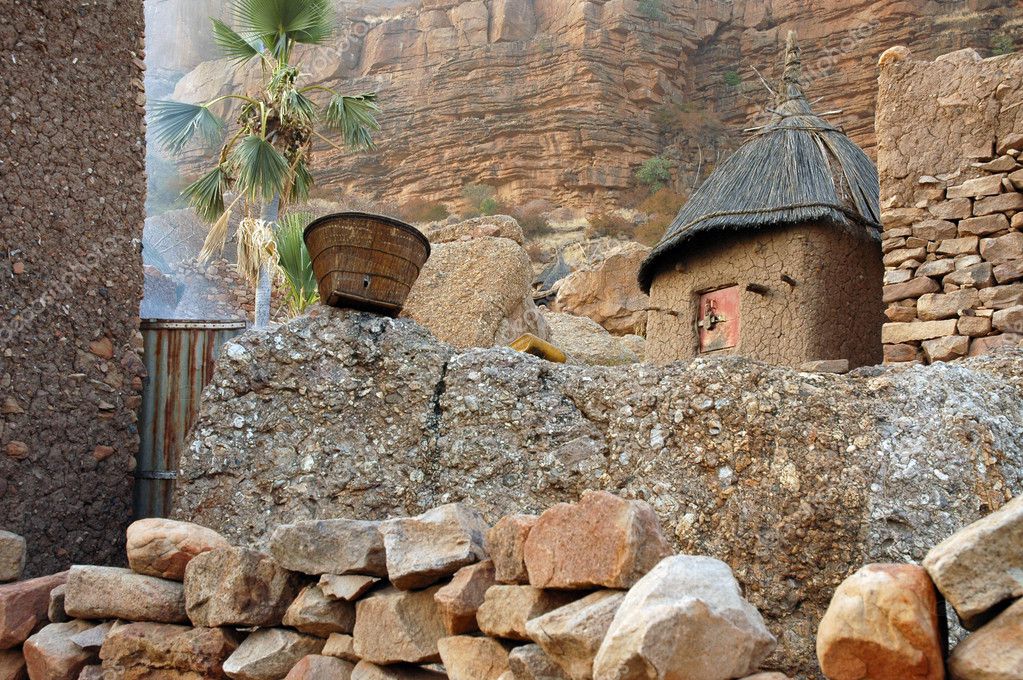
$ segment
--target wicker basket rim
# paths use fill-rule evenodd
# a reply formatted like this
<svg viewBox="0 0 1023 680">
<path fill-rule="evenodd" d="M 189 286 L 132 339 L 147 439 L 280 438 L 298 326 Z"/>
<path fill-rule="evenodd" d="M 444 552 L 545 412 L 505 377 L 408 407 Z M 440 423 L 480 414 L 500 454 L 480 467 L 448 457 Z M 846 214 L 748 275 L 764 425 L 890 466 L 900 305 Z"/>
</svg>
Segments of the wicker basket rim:
<svg viewBox="0 0 1023 680">
<path fill-rule="evenodd" d="M 431 252 L 431 246 L 428 239 L 424 234 L 414 227 L 395 218 L 377 214 L 353 211 L 334 213 L 322 216 L 311 222 L 305 229 L 303 233 L 303 240 L 308 239 L 310 233 L 315 229 L 321 226 L 326 222 L 344 219 L 359 218 L 372 220 L 395 227 L 416 237 L 424 245 L 428 258 Z"/>
</svg>

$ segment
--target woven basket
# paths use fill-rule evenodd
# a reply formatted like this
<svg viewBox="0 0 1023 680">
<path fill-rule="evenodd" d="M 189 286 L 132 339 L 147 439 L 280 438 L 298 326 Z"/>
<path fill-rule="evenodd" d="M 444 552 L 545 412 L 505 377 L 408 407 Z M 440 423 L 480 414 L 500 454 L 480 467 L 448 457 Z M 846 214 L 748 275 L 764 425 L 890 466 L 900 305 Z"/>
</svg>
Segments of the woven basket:
<svg viewBox="0 0 1023 680">
<path fill-rule="evenodd" d="M 423 234 L 409 225 L 389 217 L 357 212 L 346 212 L 324 216 L 312 222 L 303 233 L 317 280 L 321 301 L 329 306 L 354 308 L 396 316 L 401 310 L 411 289 L 430 253 L 429 241 Z"/>
</svg>

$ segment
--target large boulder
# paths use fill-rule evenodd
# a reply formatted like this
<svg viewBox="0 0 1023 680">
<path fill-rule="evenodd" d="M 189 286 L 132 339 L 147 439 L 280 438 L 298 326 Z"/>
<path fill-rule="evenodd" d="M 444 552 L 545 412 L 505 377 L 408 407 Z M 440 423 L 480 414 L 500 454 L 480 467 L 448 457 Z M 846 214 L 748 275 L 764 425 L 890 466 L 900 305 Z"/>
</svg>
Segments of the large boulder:
<svg viewBox="0 0 1023 680">
<path fill-rule="evenodd" d="M 556 310 L 590 318 L 614 335 L 645 334 L 649 297 L 640 290 L 636 275 L 640 265 L 650 252 L 650 248 L 634 242 L 628 242 L 604 254 L 603 259 L 586 264 L 561 281 L 552 307 Z"/>
<path fill-rule="evenodd" d="M 539 513 L 560 502 L 576 501 L 586 489 L 604 489 L 651 504 L 674 551 L 714 556 L 728 563 L 780 642 L 767 666 L 798 675 L 816 667 L 814 640 L 817 626 L 838 583 L 866 562 L 920 561 L 933 545 L 1000 507 L 1023 487 L 1023 350 L 1014 350 L 927 367 L 860 369 L 846 375 L 803 373 L 734 357 L 706 358 L 664 366 L 586 367 L 558 365 L 502 348 L 455 351 L 406 318 L 395 320 L 342 310 L 321 309 L 274 329 L 247 333 L 229 344 L 207 390 L 188 445 L 182 452 L 175 516 L 212 527 L 234 543 L 263 545 L 274 526 L 302 519 L 344 516 L 371 519 L 416 515 L 448 502 L 464 501 L 480 509 L 489 523 L 514 513 Z"/>
<path fill-rule="evenodd" d="M 562 312 L 544 311 L 543 316 L 550 329 L 550 342 L 569 356 L 569 362 L 588 365 L 604 365 L 611 366 L 639 362 L 640 358 L 620 337 L 614 336 L 590 318 Z"/>
<path fill-rule="evenodd" d="M 713 558 L 698 556 L 674 556 L 663 560 L 625 595 L 597 652 L 593 667 L 594 678 L 633 678 L 637 680 L 723 680 L 745 676 L 756 671 L 777 643 L 756 608 L 743 598 L 739 585 L 726 564 Z"/>
<path fill-rule="evenodd" d="M 279 626 L 285 613 L 299 591 L 300 581 L 298 575 L 280 568 L 269 556 L 254 550 L 241 548 L 223 548 L 203 553 L 188 563 L 184 583 L 184 597 L 188 617 L 195 626 Z"/>
<path fill-rule="evenodd" d="M 185 568 L 190 560 L 198 554 L 217 548 L 229 547 L 229 543 L 215 531 L 195 524 L 160 518 L 147 518 L 135 522 L 128 527 L 126 547 L 129 565 L 133 571 L 141 574 L 180 581 L 184 578 Z"/>
<path fill-rule="evenodd" d="M 440 339 L 457 347 L 488 347 L 508 344 L 524 333 L 531 333 L 543 339 L 550 337 L 546 323 L 533 303 L 531 284 L 533 276 L 530 258 L 521 245 L 508 238 L 488 236 L 433 245 L 431 255 L 410 292 L 403 314 L 422 324 Z"/>
</svg>

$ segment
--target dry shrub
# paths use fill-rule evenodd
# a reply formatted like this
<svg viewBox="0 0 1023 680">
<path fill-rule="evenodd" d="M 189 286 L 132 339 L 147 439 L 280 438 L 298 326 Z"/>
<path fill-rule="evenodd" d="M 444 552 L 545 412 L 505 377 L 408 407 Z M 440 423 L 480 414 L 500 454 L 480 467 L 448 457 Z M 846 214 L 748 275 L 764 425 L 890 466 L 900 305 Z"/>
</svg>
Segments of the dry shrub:
<svg viewBox="0 0 1023 680">
<path fill-rule="evenodd" d="M 404 203 L 400 210 L 399 215 L 404 221 L 412 223 L 423 223 L 440 221 L 448 217 L 450 213 L 447 207 L 442 203 L 438 201 L 431 201 L 421 198 L 414 198 Z"/>
<path fill-rule="evenodd" d="M 525 245 L 525 250 L 532 262 L 539 263 L 545 263 L 551 260 L 551 254 L 549 250 L 536 242 L 532 242 Z"/>
<path fill-rule="evenodd" d="M 633 239 L 648 247 L 653 247 L 660 241 L 668 227 L 674 219 L 674 215 L 657 214 L 652 216 L 648 221 L 636 227 L 633 233 Z"/>
<path fill-rule="evenodd" d="M 639 204 L 638 209 L 643 212 L 654 215 L 669 215 L 673 218 L 678 212 L 686 200 L 685 196 L 677 193 L 667 188 L 662 188 L 651 195 Z"/>
<path fill-rule="evenodd" d="M 602 212 L 588 217 L 589 225 L 585 231 L 587 238 L 610 237 L 620 237 L 631 238 L 636 226 L 633 221 L 614 212 Z"/>
<path fill-rule="evenodd" d="M 520 208 L 510 210 L 509 215 L 516 219 L 523 231 L 524 236 L 528 239 L 540 238 L 553 232 L 548 215 L 555 207 L 549 202 L 541 199 L 537 199 L 528 202 Z"/>
</svg>

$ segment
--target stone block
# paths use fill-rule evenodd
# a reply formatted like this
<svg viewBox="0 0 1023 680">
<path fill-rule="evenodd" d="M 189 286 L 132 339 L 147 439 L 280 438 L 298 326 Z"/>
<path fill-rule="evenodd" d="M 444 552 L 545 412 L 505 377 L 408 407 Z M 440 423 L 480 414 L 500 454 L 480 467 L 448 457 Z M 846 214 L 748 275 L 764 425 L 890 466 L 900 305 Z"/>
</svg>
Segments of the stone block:
<svg viewBox="0 0 1023 680">
<path fill-rule="evenodd" d="M 671 552 L 670 546 L 663 535 L 656 515 L 648 503 L 636 500 L 625 500 L 604 491 L 586 491 L 577 504 L 559 503 L 543 513 L 527 537 L 524 549 L 525 561 L 531 585 L 541 588 L 628 588 Z"/>
<path fill-rule="evenodd" d="M 925 260 L 927 253 L 926 248 L 903 248 L 892 251 L 883 255 L 883 262 L 886 267 L 897 267 L 908 261 L 914 260 L 919 261 Z"/>
<path fill-rule="evenodd" d="M 946 319 L 957 317 L 962 310 L 974 309 L 980 305 L 980 296 L 978 291 L 974 289 L 965 289 L 954 292 L 941 294 L 925 294 L 918 299 L 916 308 L 918 318 L 923 321 L 930 321 Z"/>
<path fill-rule="evenodd" d="M 160 518 L 147 518 L 135 522 L 128 526 L 126 548 L 129 565 L 136 573 L 174 580 L 183 581 L 186 564 L 196 555 L 217 548 L 231 547 L 228 541 L 215 531 L 192 523 Z"/>
<path fill-rule="evenodd" d="M 350 680 L 355 667 L 353 663 L 329 656 L 321 655 L 307 655 L 300 660 L 289 672 L 284 680 Z"/>
<path fill-rule="evenodd" d="M 453 503 L 433 509 L 417 517 L 388 520 L 380 525 L 386 551 L 387 569 L 391 583 L 399 589 L 423 588 L 453 574 L 462 567 L 486 559 L 484 537 L 488 527 L 478 511 L 465 504 Z"/>
<path fill-rule="evenodd" d="M 85 619 L 123 619 L 129 621 L 167 623 L 184 623 L 189 621 L 185 608 L 184 587 L 180 582 L 137 574 L 128 569 L 111 567 L 77 565 L 71 567 L 65 591 L 65 610 L 70 617 Z"/>
<path fill-rule="evenodd" d="M 382 580 L 375 577 L 359 575 L 347 575 L 325 574 L 320 577 L 318 585 L 324 594 L 330 598 L 352 602 L 358 599 Z"/>
<path fill-rule="evenodd" d="M 287 676 L 290 670 L 304 657 L 311 654 L 319 654 L 324 645 L 324 640 L 290 630 L 278 628 L 262 628 L 250 634 L 223 663 L 223 672 L 233 680 L 279 680 Z"/>
<path fill-rule="evenodd" d="M 510 644 L 484 637 L 454 636 L 441 639 L 438 643 L 441 659 L 450 680 L 497 680 L 505 672 L 509 670 L 509 657 Z"/>
<path fill-rule="evenodd" d="M 495 578 L 498 582 L 510 584 L 521 584 L 528 583 L 528 574 L 525 563 L 524 552 L 525 543 L 529 533 L 538 520 L 538 516 L 517 514 L 501 518 L 487 533 L 485 540 L 485 547 L 494 564 Z"/>
<path fill-rule="evenodd" d="M 970 198 L 957 198 L 946 200 L 927 207 L 933 217 L 942 220 L 958 220 L 968 218 L 972 216 L 972 202 Z"/>
<path fill-rule="evenodd" d="M 989 287 L 993 285 L 995 281 L 993 275 L 993 265 L 986 262 L 982 262 L 965 266 L 947 275 L 943 279 L 943 284 L 964 287 L 970 287 L 980 289 Z"/>
<path fill-rule="evenodd" d="M 412 663 L 416 664 L 440 661 L 437 640 L 447 636 L 435 598 L 440 586 L 434 586 L 425 590 L 405 591 L 392 587 L 379 591 L 356 603 L 357 613 L 353 636 L 355 652 L 360 658 L 378 664 Z"/>
<path fill-rule="evenodd" d="M 347 601 L 328 598 L 319 586 L 306 586 L 286 610 L 283 619 L 283 625 L 296 629 L 301 632 L 319 637 L 326 638 L 333 633 L 351 634 L 355 623 L 355 605 Z"/>
<path fill-rule="evenodd" d="M 817 640 L 817 653 L 823 674 L 830 680 L 858 680 L 862 678 L 899 678 L 903 680 L 945 680 L 936 594 L 925 570 L 919 566 L 906 564 L 871 564 L 860 569 L 839 586 L 819 626 Z"/>
<path fill-rule="evenodd" d="M 526 626 L 529 620 L 563 606 L 579 598 L 580 594 L 568 591 L 545 590 L 531 586 L 509 585 L 495 585 L 488 590 L 484 601 L 476 614 L 480 630 L 492 637 L 525 641 L 530 639 Z"/>
<path fill-rule="evenodd" d="M 993 327 L 1000 332 L 1010 333 L 1023 334 L 1023 304 L 999 310 L 994 313 L 992 320 Z"/>
<path fill-rule="evenodd" d="M 942 255 L 950 255 L 955 256 L 975 253 L 978 252 L 979 241 L 979 237 L 975 236 L 960 237 L 962 238 L 947 239 L 940 242 L 936 252 Z"/>
<path fill-rule="evenodd" d="M 527 621 L 526 628 L 529 638 L 541 647 L 554 662 L 573 680 L 591 680 L 594 660 L 614 617 L 625 598 L 625 593 L 620 591 L 597 591 L 581 599 Z"/>
<path fill-rule="evenodd" d="M 25 641 L 23 650 L 28 674 L 31 680 L 76 680 L 84 667 L 97 661 L 98 657 L 95 652 L 83 649 L 72 641 L 71 637 L 93 627 L 93 623 L 77 620 L 64 623 L 52 623 L 44 627 Z"/>
<path fill-rule="evenodd" d="M 21 644 L 42 624 L 47 621 L 50 593 L 55 588 L 64 584 L 67 579 L 67 571 L 58 574 L 4 585 L 0 585 L 0 649 L 8 649 Z"/>
<path fill-rule="evenodd" d="M 886 344 L 884 347 L 884 359 L 885 363 L 898 363 L 917 360 L 918 349 L 915 345 L 907 344 Z"/>
<path fill-rule="evenodd" d="M 915 303 L 914 305 L 892 305 L 886 308 L 885 315 L 890 322 L 911 322 L 917 319 Z"/>
<path fill-rule="evenodd" d="M 108 633 L 99 652 L 107 680 L 141 680 L 145 678 L 171 678 L 184 680 L 225 679 L 223 663 L 237 648 L 243 636 L 229 629 L 215 628 L 195 628 L 179 625 L 152 623 L 131 623 L 118 626 Z"/>
<path fill-rule="evenodd" d="M 304 521 L 291 524 L 280 525 L 271 536 L 270 551 L 276 561 L 286 569 L 312 575 L 331 574 L 360 574 L 378 577 L 387 577 L 384 543 L 379 531 L 380 522 L 342 519 Z"/>
<path fill-rule="evenodd" d="M 887 323 L 882 326 L 882 342 L 886 344 L 896 344 L 927 340 L 956 334 L 956 319 L 937 321 L 922 321 L 906 323 Z"/>
<path fill-rule="evenodd" d="M 1013 232 L 1004 236 L 983 239 L 980 243 L 980 254 L 986 261 L 996 265 L 1012 260 L 1023 259 L 1023 232 Z"/>
<path fill-rule="evenodd" d="M 912 235 L 919 238 L 929 241 L 939 241 L 956 237 L 958 232 L 955 223 L 947 220 L 935 220 L 931 219 L 913 225 L 912 230 Z"/>
<path fill-rule="evenodd" d="M 352 673 L 351 680 L 443 680 L 448 677 L 443 673 L 427 668 L 406 664 L 400 664 L 379 666 L 365 660 L 359 661 Z"/>
<path fill-rule="evenodd" d="M 187 566 L 184 583 L 185 603 L 188 616 L 195 626 L 279 626 L 285 612 L 297 594 L 300 586 L 300 576 L 281 568 L 267 555 L 254 550 L 241 548 L 222 548 L 203 553 L 192 559 Z"/>
<path fill-rule="evenodd" d="M 514 648 L 509 655 L 509 664 L 512 680 L 572 680 L 562 670 L 538 645 L 530 644 Z M 502 676 L 500 680 L 508 680 L 507 676 Z"/>
<path fill-rule="evenodd" d="M 1023 334 L 1005 333 L 974 339 L 971 344 L 969 356 L 977 356 L 1003 348 L 1010 348 L 1023 346 Z"/>
<path fill-rule="evenodd" d="M 883 289 L 883 303 L 890 303 L 905 299 L 914 299 L 926 294 L 938 292 L 941 288 L 937 281 L 931 278 L 924 276 L 917 276 L 904 283 L 885 285 Z"/>
<path fill-rule="evenodd" d="M 1023 194 L 1016 192 L 1005 193 L 980 199 L 976 201 L 973 208 L 973 212 L 975 216 L 982 216 L 999 214 L 1023 209 Z"/>
<path fill-rule="evenodd" d="M 993 274 L 996 281 L 1000 284 L 1004 284 L 1014 282 L 1023 279 L 1023 259 L 1018 260 L 1014 260 L 1000 264 L 994 267 Z"/>
<path fill-rule="evenodd" d="M 1006 175 L 1002 173 L 985 176 L 974 179 L 968 180 L 959 185 L 951 186 L 947 187 L 946 192 L 947 198 L 952 199 L 967 197 L 978 197 L 995 195 L 1001 193 L 1001 181 Z"/>
<path fill-rule="evenodd" d="M 984 236 L 989 236 L 1009 229 L 1009 220 L 1004 214 L 992 214 L 986 216 L 970 218 L 960 221 L 958 226 L 959 234 L 963 235 Z"/>
<path fill-rule="evenodd" d="M 996 286 L 985 288 L 980 292 L 982 305 L 988 308 L 997 310 L 1017 306 L 1023 304 L 1023 283 L 1014 283 Z"/>
<path fill-rule="evenodd" d="M 949 658 L 948 664 L 951 678 L 955 680 L 1005 680 L 1023 677 L 1023 644 L 1019 644 L 1023 637 L 1023 600 L 1019 600 L 991 621 L 957 645 Z"/>
<path fill-rule="evenodd" d="M 359 658 L 354 649 L 354 639 L 351 635 L 335 633 L 329 636 L 320 654 L 335 657 L 354 662 L 358 662 Z"/>
<path fill-rule="evenodd" d="M 991 333 L 992 327 L 992 319 L 987 317 L 973 316 L 963 316 L 958 320 L 957 327 L 957 334 L 973 338 L 985 336 Z"/>
<path fill-rule="evenodd" d="M 916 275 L 922 277 L 942 277 L 950 273 L 955 270 L 955 261 L 952 259 L 938 259 L 925 262 L 916 270 Z"/>
<path fill-rule="evenodd" d="M 452 636 L 478 631 L 477 612 L 484 601 L 487 590 L 496 583 L 494 562 L 487 561 L 464 567 L 455 574 L 451 582 L 441 587 L 434 596 L 447 633 Z"/>
<path fill-rule="evenodd" d="M 27 671 L 25 659 L 21 649 L 13 649 L 11 650 L 0 650 L 0 680 L 28 680 Z"/>
<path fill-rule="evenodd" d="M 962 529 L 932 548 L 923 561 L 923 565 L 940 592 L 954 608 L 966 627 L 972 629 L 984 622 L 986 615 L 1001 603 L 1023 596 L 1023 581 L 1018 577 L 1023 571 L 1023 502 L 1023 496 L 1018 496 L 988 516 Z"/>
<path fill-rule="evenodd" d="M 24 569 L 26 557 L 26 542 L 22 536 L 6 531 L 0 530 L 0 583 L 15 581 L 21 578 Z"/>
<path fill-rule="evenodd" d="M 924 341 L 922 344 L 923 351 L 929 362 L 944 361 L 949 361 L 966 356 L 969 350 L 970 338 L 963 336 L 953 335 Z"/>
</svg>

